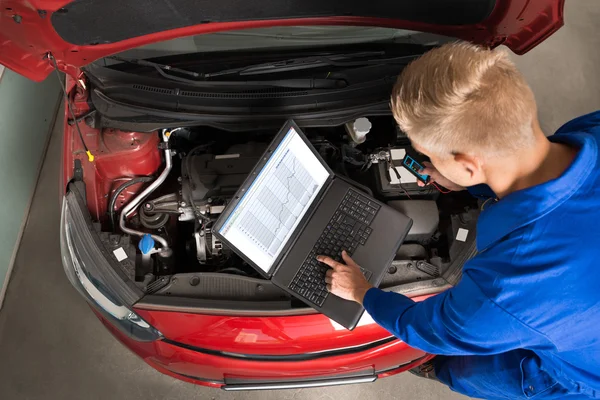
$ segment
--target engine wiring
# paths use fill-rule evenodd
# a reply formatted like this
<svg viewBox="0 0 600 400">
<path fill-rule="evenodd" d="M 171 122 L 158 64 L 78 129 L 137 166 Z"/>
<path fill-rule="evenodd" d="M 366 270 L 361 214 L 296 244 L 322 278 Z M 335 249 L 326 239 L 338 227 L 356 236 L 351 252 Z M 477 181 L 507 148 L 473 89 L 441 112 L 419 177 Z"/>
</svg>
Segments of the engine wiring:
<svg viewBox="0 0 600 400">
<path fill-rule="evenodd" d="M 488 204 L 489 203 L 493 204 L 499 201 L 498 198 L 495 198 L 491 197 L 487 199 L 481 204 L 480 210 L 483 211 Z"/>
<path fill-rule="evenodd" d="M 67 104 L 68 109 L 77 131 L 80 139 L 85 151 L 88 158 L 89 162 L 93 162 L 95 158 L 87 146 L 85 142 L 77 119 L 73 110 L 72 104 L 66 91 L 66 81 L 64 84 L 60 76 L 60 71 L 57 64 L 56 60 L 52 54 L 53 53 L 48 53 L 47 56 L 53 64 L 56 74 L 58 80 L 65 100 Z"/>
<path fill-rule="evenodd" d="M 400 185 L 399 183 L 400 187 L 404 192 L 409 199 L 412 200 L 412 198 L 408 192 L 403 186 L 400 182 Z"/>
<path fill-rule="evenodd" d="M 193 128 L 176 128 L 171 131 L 163 130 L 163 142 L 157 147 L 165 152 L 165 161 L 170 160 L 173 165 L 167 166 L 160 176 L 166 175 L 167 168 L 173 168 L 168 178 L 160 183 L 165 185 L 156 198 L 154 194 L 148 201 L 149 194 L 127 213 L 126 205 L 117 206 L 124 193 L 146 191 L 151 184 L 160 180 L 153 176 L 116 177 L 109 201 L 109 217 L 113 234 L 118 234 L 122 215 L 132 215 L 136 208 L 139 217 L 128 220 L 131 230 L 120 229 L 123 235 L 142 231 L 158 242 L 158 238 L 164 240 L 169 247 L 156 242 L 156 247 L 145 253 L 152 256 L 144 258 L 135 257 L 136 281 L 141 285 L 142 280 L 159 277 L 167 277 L 188 272 L 229 274 L 255 278 L 262 277 L 217 236 L 213 236 L 212 228 L 234 195 L 229 188 L 237 183 L 237 177 L 225 191 L 220 184 L 226 180 L 203 180 L 207 174 L 222 176 L 230 174 L 251 173 L 250 164 L 246 162 L 263 143 L 252 137 L 231 139 L 229 135 L 197 135 Z M 393 160 L 390 154 L 386 157 L 381 147 L 356 147 L 343 142 L 338 144 L 325 138 L 332 132 L 324 129 L 324 137 L 311 140 L 312 145 L 337 175 L 336 179 L 344 180 L 371 197 L 382 198 L 393 207 L 392 201 L 411 203 L 423 202 L 428 208 L 416 212 L 411 218 L 418 222 L 421 214 L 438 212 L 443 222 L 430 223 L 426 234 L 413 238 L 423 249 L 423 257 L 433 253 L 446 257 L 448 250 L 445 236 L 440 239 L 441 233 L 454 213 L 454 205 L 463 198 L 437 201 L 446 197 L 437 194 L 451 192 L 432 179 L 426 186 L 406 175 L 400 160 Z M 144 223 L 142 214 L 161 214 L 168 215 L 168 223 L 152 226 Z M 226 169 L 217 168 L 209 161 L 221 154 L 239 154 L 236 160 L 228 160 Z M 240 147 L 242 143 L 254 142 L 258 146 Z M 136 247 L 135 239 L 129 242 L 130 246 Z M 349 170 L 344 174 L 339 173 L 345 167 Z M 261 131 L 256 136 L 263 140 Z M 179 135 L 173 134 L 178 130 L 182 130 Z M 134 190 L 128 188 L 137 183 Z M 135 196 L 131 201 L 137 201 Z"/>
<path fill-rule="evenodd" d="M 118 198 L 121 193 L 129 187 L 139 183 L 146 183 L 151 181 L 155 178 L 148 176 L 140 176 L 138 177 L 134 177 L 132 178 L 115 189 L 113 193 L 110 197 L 108 208 L 108 212 L 112 230 L 114 231 L 116 226 L 115 215 L 115 206 Z"/>
<path fill-rule="evenodd" d="M 451 190 L 443 190 L 442 187 L 438 186 L 435 182 L 431 182 L 431 183 L 439 192 L 443 194 L 447 194 L 451 192 Z"/>
<path fill-rule="evenodd" d="M 389 175 L 389 169 L 393 170 L 397 178 L 399 183 L 398 184 L 399 186 L 406 195 L 408 198 L 412 200 L 412 198 L 408 192 L 404 187 L 402 183 L 401 175 L 400 174 L 397 170 L 395 165 L 394 164 L 392 159 L 390 157 L 390 162 L 389 160 L 386 164 L 386 169 Z"/>
</svg>

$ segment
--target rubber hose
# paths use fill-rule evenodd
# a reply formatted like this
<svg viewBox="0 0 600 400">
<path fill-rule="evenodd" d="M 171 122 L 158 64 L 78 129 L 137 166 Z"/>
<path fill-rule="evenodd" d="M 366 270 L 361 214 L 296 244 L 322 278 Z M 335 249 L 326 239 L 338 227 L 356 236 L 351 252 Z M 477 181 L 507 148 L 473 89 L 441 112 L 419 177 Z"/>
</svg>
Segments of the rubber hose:
<svg viewBox="0 0 600 400">
<path fill-rule="evenodd" d="M 126 189 L 134 184 L 150 182 L 154 178 L 147 176 L 142 177 L 137 177 L 133 178 L 129 181 L 126 182 L 117 188 L 112 195 L 110 199 L 108 207 L 109 217 L 111 223 L 112 231 L 116 230 L 115 229 L 115 222 L 114 218 L 115 216 L 114 209 L 118 196 Z"/>
</svg>

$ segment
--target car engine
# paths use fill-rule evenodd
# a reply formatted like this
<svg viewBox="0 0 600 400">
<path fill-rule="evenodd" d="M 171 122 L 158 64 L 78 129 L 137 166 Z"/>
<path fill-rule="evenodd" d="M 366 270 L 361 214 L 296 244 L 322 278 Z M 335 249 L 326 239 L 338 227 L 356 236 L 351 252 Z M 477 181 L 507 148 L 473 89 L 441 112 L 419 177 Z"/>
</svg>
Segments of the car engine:
<svg viewBox="0 0 600 400">
<path fill-rule="evenodd" d="M 167 194 L 144 203 L 140 215 L 140 221 L 145 228 L 152 229 L 158 229 L 164 227 L 169 221 L 172 215 L 177 215 L 177 222 L 194 224 L 193 240 L 188 242 L 188 249 L 195 249 L 197 261 L 201 264 L 218 263 L 232 254 L 211 234 L 211 226 L 224 209 L 227 202 L 246 178 L 258 160 L 265 148 L 266 144 L 254 143 L 236 144 L 226 150 L 224 154 L 212 154 L 209 146 L 202 145 L 193 148 L 182 157 L 180 167 L 181 173 L 177 180 L 181 189 L 177 192 Z"/>
<path fill-rule="evenodd" d="M 259 275 L 239 257 L 212 234 L 211 227 L 254 167 L 276 132 L 271 131 L 229 132 L 207 127 L 173 129 L 168 144 L 173 166 L 165 180 L 140 202 L 137 213 L 126 221 L 129 230 L 159 238 L 165 238 L 170 245 L 169 253 L 137 254 L 135 264 L 135 280 L 145 284 L 159 277 L 202 272 L 230 274 L 261 279 Z M 431 185 L 423 187 L 419 186 L 413 176 L 400 165 L 405 154 L 416 154 L 407 138 L 398 130 L 390 117 L 372 117 L 369 122 L 372 128 L 366 137 L 356 139 L 347 126 L 303 129 L 306 135 L 321 156 L 340 178 L 347 180 L 360 190 L 372 195 L 413 219 L 413 226 L 403 246 L 398 250 L 397 259 L 413 264 L 418 272 L 434 277 L 439 275 L 443 264 L 451 261 L 454 243 L 460 245 L 456 240 L 456 232 L 466 221 L 476 221 L 477 201 L 468 195 L 457 193 L 441 196 L 440 189 Z"/>
</svg>

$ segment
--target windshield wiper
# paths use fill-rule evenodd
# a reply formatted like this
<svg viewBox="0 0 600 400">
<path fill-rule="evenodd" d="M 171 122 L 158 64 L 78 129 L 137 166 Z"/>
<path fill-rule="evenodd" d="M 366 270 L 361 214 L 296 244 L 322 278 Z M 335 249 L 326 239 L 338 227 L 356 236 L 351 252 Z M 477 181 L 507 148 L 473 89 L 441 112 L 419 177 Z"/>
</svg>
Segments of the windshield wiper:
<svg viewBox="0 0 600 400">
<path fill-rule="evenodd" d="M 174 67 L 169 65 L 161 64 L 140 59 L 135 59 L 125 58 L 117 56 L 109 56 L 104 58 L 126 63 L 138 65 L 143 66 L 151 67 L 155 69 L 162 75 L 165 71 L 169 71 L 179 73 L 179 74 L 191 76 L 197 78 L 202 78 L 203 74 Z"/>
<path fill-rule="evenodd" d="M 143 66 L 153 67 L 164 78 L 198 87 L 213 88 L 217 87 L 226 88 L 248 87 L 252 88 L 275 87 L 303 89 L 339 89 L 347 86 L 347 82 L 342 79 L 324 79 L 314 78 L 288 79 L 264 81 L 211 81 L 190 79 L 171 74 L 170 72 L 175 72 L 201 78 L 205 77 L 205 75 L 191 71 L 184 70 L 167 65 L 160 64 L 144 60 L 134 59 L 129 59 L 116 56 L 110 56 L 105 58 L 123 62 Z"/>
<path fill-rule="evenodd" d="M 376 52 L 366 52 L 335 55 L 328 55 L 312 56 L 264 63 L 203 74 L 207 78 L 233 74 L 246 75 L 255 75 L 317 68 L 327 66 L 344 67 L 391 64 L 406 64 L 420 55 L 413 55 L 389 58 L 371 58 L 353 61 L 343 61 L 358 58 L 382 56 L 386 53 L 382 51 Z"/>
</svg>

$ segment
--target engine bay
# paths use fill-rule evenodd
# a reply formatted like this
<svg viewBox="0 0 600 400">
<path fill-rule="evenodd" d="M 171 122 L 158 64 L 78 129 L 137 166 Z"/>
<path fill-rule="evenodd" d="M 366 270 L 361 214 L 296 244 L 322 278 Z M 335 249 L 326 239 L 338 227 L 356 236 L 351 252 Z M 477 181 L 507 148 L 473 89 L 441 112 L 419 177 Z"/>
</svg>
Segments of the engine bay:
<svg viewBox="0 0 600 400">
<path fill-rule="evenodd" d="M 210 299 L 229 299 L 233 297 L 245 300 L 277 299 L 295 302 L 286 294 L 272 285 L 212 234 L 212 227 L 257 162 L 277 131 L 230 132 L 210 127 L 197 126 L 147 133 L 159 137 L 155 151 L 163 153 L 162 165 L 155 174 L 112 181 L 107 203 L 107 218 L 99 221 L 104 244 L 110 250 L 122 249 L 127 257 L 120 262 L 125 272 L 145 293 L 176 297 L 198 297 Z M 478 211 L 478 201 L 466 193 L 456 192 L 443 195 L 435 185 L 419 186 L 415 178 L 400 165 L 405 154 L 416 154 L 408 139 L 397 127 L 392 117 L 368 117 L 368 133 L 356 131 L 356 121 L 337 127 L 310 127 L 302 129 L 311 143 L 337 176 L 413 219 L 413 226 L 380 286 L 391 287 L 429 281 L 440 285 L 451 284 L 448 272 L 471 255 Z M 158 249 L 143 251 L 149 237 Z M 167 243 L 169 251 L 157 251 Z"/>
</svg>

